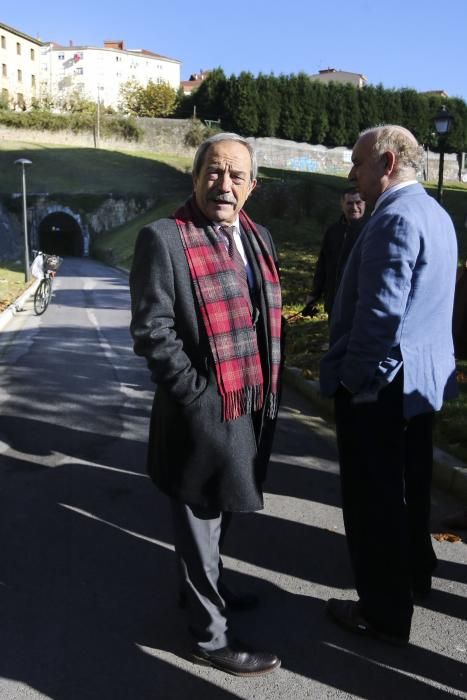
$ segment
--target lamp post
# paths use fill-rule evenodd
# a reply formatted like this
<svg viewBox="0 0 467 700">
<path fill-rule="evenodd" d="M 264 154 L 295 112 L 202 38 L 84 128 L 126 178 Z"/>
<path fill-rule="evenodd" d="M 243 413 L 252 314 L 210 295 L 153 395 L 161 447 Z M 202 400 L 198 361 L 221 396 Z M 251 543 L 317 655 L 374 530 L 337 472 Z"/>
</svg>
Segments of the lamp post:
<svg viewBox="0 0 467 700">
<path fill-rule="evenodd" d="M 96 148 L 99 148 L 100 142 L 100 92 L 104 89 L 103 86 L 97 86 L 97 99 L 96 122 Z"/>
<path fill-rule="evenodd" d="M 437 199 L 440 204 L 442 203 L 443 195 L 444 156 L 446 138 L 451 128 L 453 120 L 453 117 L 449 114 L 445 105 L 443 105 L 434 119 L 434 123 L 437 135 L 438 135 L 439 153 L 439 169 L 438 184 Z"/>
<path fill-rule="evenodd" d="M 23 221 L 24 243 L 25 282 L 29 282 L 31 277 L 29 261 L 29 245 L 28 234 L 27 215 L 26 192 L 26 182 L 25 167 L 33 164 L 31 163 L 33 162 L 25 158 L 21 158 L 14 161 L 15 165 L 20 165 L 22 170 L 22 190 L 23 212 Z"/>
</svg>

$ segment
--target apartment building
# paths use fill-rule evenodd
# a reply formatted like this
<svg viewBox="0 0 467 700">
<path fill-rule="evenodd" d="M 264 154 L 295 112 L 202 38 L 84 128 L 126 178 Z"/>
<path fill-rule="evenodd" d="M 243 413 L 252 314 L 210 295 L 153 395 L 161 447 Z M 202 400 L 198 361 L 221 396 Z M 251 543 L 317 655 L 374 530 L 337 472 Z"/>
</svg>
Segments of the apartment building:
<svg viewBox="0 0 467 700">
<path fill-rule="evenodd" d="M 24 109 L 30 106 L 32 101 L 39 93 L 42 42 L 26 34 L 0 22 L 0 63 L 1 67 L 0 78 L 0 99 L 11 107 L 19 109 Z"/>
<path fill-rule="evenodd" d="M 41 59 L 41 96 L 56 99 L 65 98 L 74 93 L 78 93 L 82 96 L 93 101 L 99 100 L 101 104 L 117 108 L 120 101 L 120 89 L 123 84 L 131 80 L 145 86 L 151 81 L 155 83 L 167 83 L 176 90 L 180 87 L 180 76 L 181 62 L 143 49 L 126 49 L 123 41 L 104 41 L 103 47 L 77 46 L 72 44 L 67 47 L 50 44 L 43 47 Z"/>
</svg>

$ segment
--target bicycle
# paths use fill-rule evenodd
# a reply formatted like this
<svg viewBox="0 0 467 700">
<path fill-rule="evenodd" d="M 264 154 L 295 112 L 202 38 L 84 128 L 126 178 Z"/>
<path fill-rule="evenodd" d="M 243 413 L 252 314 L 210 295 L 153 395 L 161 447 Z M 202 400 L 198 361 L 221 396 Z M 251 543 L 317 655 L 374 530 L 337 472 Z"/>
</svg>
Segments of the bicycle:
<svg viewBox="0 0 467 700">
<path fill-rule="evenodd" d="M 36 315 L 40 315 L 45 312 L 50 302 L 52 297 L 53 279 L 62 262 L 62 258 L 56 255 L 50 255 L 40 251 L 34 251 L 36 255 L 32 264 L 32 272 L 34 276 L 42 278 L 36 291 L 34 297 L 34 310 Z"/>
</svg>

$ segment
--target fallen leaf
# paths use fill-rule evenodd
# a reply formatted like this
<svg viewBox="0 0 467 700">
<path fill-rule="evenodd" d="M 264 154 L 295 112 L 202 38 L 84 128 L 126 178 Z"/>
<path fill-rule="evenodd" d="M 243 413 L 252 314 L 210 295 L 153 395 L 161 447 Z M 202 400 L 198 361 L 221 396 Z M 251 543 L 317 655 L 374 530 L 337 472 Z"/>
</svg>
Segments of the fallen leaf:
<svg viewBox="0 0 467 700">
<path fill-rule="evenodd" d="M 449 533 L 435 533 L 437 534 L 433 534 L 433 538 L 437 540 L 438 541 L 445 541 L 453 543 L 459 542 L 461 541 L 461 537 L 455 534 Z"/>
</svg>

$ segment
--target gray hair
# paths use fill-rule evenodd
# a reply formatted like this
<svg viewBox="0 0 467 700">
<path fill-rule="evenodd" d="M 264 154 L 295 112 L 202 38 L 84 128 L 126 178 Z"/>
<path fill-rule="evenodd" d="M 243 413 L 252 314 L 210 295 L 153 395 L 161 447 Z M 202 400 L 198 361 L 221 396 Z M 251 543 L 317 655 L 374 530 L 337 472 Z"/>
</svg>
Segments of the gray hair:
<svg viewBox="0 0 467 700">
<path fill-rule="evenodd" d="M 424 155 L 423 149 L 418 143 L 413 134 L 407 129 L 399 125 L 386 124 L 364 130 L 360 135 L 360 138 L 369 134 L 374 135 L 373 152 L 376 157 L 383 155 L 385 152 L 390 151 L 396 155 L 396 167 L 395 174 L 406 177 L 415 175 L 421 168 Z"/>
<path fill-rule="evenodd" d="M 206 153 L 210 146 L 214 143 L 225 141 L 236 141 L 242 143 L 247 149 L 250 155 L 251 161 L 251 167 L 250 176 L 251 180 L 256 179 L 258 170 L 256 153 L 253 145 L 245 138 L 235 133 L 223 132 L 221 133 L 217 133 L 204 141 L 198 148 L 195 154 L 192 171 L 193 176 L 197 177 L 199 174 L 203 164 Z"/>
</svg>

